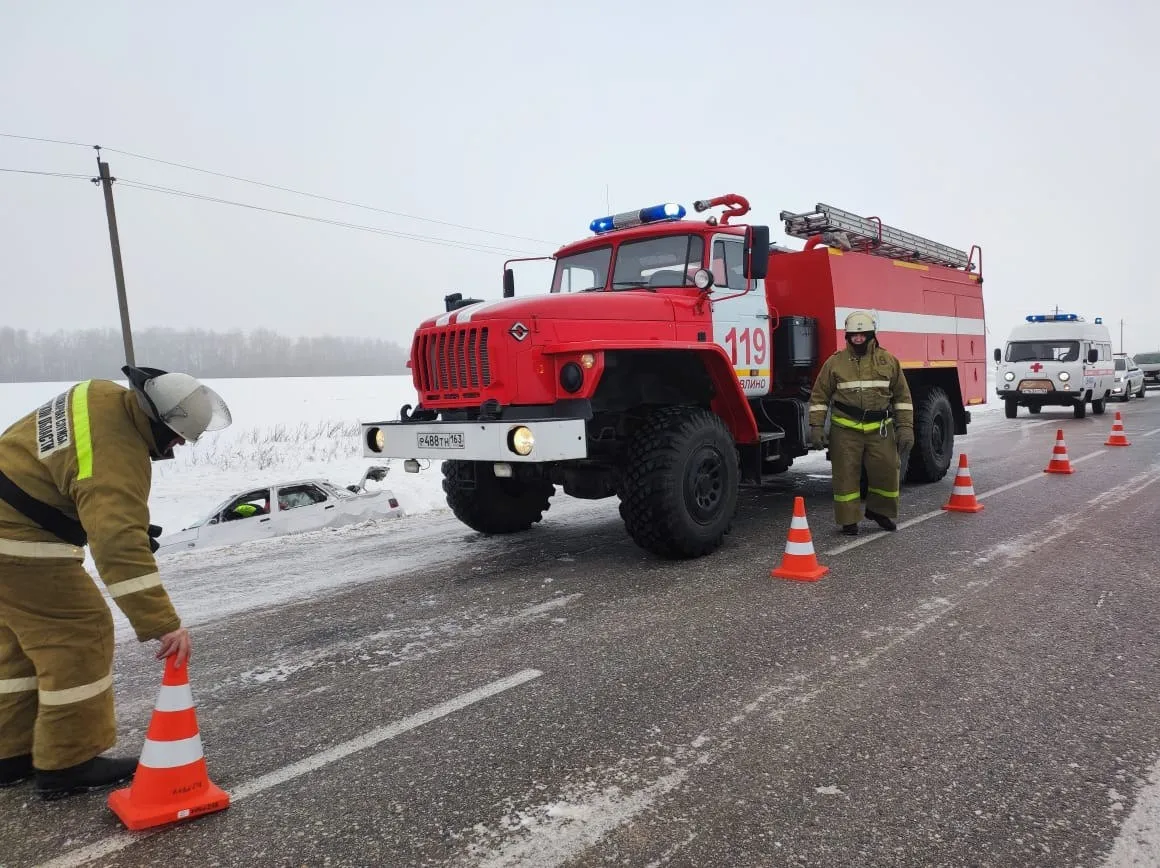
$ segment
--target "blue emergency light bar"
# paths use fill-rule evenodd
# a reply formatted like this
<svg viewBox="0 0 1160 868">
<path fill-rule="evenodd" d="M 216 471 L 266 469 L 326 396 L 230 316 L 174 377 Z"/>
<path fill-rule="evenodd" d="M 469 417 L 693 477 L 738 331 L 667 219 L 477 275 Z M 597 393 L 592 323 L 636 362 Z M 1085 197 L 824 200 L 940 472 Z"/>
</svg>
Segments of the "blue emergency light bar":
<svg viewBox="0 0 1160 868">
<path fill-rule="evenodd" d="M 626 212 L 595 219 L 590 224 L 590 230 L 597 234 L 644 224 L 656 222 L 680 220 L 686 215 L 686 209 L 682 205 L 675 203 L 664 203 L 634 211 Z"/>
<path fill-rule="evenodd" d="M 1026 321 L 1031 322 L 1069 321 L 1070 322 L 1079 321 L 1080 317 L 1076 314 L 1048 314 L 1046 315 L 1026 315 Z"/>
</svg>

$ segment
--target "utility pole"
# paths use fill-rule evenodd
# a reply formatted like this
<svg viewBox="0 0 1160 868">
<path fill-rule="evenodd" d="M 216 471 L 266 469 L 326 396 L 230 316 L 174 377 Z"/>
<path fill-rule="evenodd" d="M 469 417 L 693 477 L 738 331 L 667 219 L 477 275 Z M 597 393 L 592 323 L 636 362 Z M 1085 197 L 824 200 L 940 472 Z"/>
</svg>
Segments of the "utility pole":
<svg viewBox="0 0 1160 868">
<path fill-rule="evenodd" d="M 1120 353 L 1124 353 L 1123 328 L 1124 324 L 1124 320 L 1122 318 L 1120 321 Z"/>
<path fill-rule="evenodd" d="M 94 184 L 102 185 L 104 196 L 120 315 L 126 363 L 131 366 L 135 366 L 135 360 L 125 285 L 118 230 L 112 190 L 113 178 L 110 173 L 108 163 L 100 159 L 99 147 L 97 147 L 97 159 L 100 177 L 92 179 Z"/>
</svg>

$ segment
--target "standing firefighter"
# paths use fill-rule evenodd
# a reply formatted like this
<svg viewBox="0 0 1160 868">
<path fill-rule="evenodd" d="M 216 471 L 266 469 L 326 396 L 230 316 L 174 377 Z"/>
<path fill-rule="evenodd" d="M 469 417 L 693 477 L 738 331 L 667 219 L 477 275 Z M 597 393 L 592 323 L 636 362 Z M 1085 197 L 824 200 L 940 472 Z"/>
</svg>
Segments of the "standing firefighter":
<svg viewBox="0 0 1160 868">
<path fill-rule="evenodd" d="M 0 436 L 0 787 L 34 776 L 41 797 L 52 799 L 125 781 L 133 775 L 138 759 L 98 756 L 116 742 L 112 673 L 114 630 L 110 609 L 83 564 L 86 543 L 109 594 L 133 626 L 139 641 L 160 640 L 158 660 L 172 655 L 180 667 L 190 654 L 190 639 L 162 586 L 154 557 L 156 528 L 149 524 L 148 500 L 151 483 L 151 460 L 173 458 L 173 447 L 230 424 L 230 412 L 218 394 L 187 374 L 125 366 L 131 389 L 103 379 L 80 383 L 15 423 Z"/>
<path fill-rule="evenodd" d="M 824 364 L 814 384 L 810 398 L 809 419 L 812 447 L 821 449 L 825 440 L 823 427 L 827 411 L 831 412 L 829 447 L 832 464 L 832 482 L 836 520 L 845 534 L 856 536 L 861 515 L 860 498 L 862 469 L 864 465 L 868 483 L 865 515 L 890 532 L 897 529 L 900 480 L 900 453 L 909 452 L 914 442 L 912 397 L 898 359 L 877 344 L 874 318 L 866 311 L 853 311 L 845 320 L 846 347 L 834 353 Z"/>
</svg>

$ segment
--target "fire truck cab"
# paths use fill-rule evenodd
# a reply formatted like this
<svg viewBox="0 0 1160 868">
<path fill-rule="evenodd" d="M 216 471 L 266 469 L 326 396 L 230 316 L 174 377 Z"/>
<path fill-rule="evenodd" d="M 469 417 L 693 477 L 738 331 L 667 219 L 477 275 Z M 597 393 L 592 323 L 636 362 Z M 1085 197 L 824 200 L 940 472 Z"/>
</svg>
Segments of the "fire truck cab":
<svg viewBox="0 0 1160 868">
<path fill-rule="evenodd" d="M 1033 415 L 1039 413 L 1043 406 L 1072 406 L 1075 418 L 1084 418 L 1089 402 L 1094 415 L 1103 414 L 1114 386 L 1115 373 L 1110 332 L 1099 317 L 1090 323 L 1075 313 L 1027 314 L 1025 323 L 1013 328 L 1003 350 L 995 348 L 996 376 L 996 394 L 1004 402 L 1006 418 L 1016 418 L 1019 406 L 1026 406 Z"/>
<path fill-rule="evenodd" d="M 910 482 L 942 480 L 950 466 L 954 435 L 966 433 L 971 407 L 986 401 L 981 251 L 964 252 L 831 206 L 780 214 L 787 236 L 806 240 L 801 251 L 770 242 L 769 227 L 732 223 L 750 210 L 745 198 L 731 194 L 693 203 L 695 212 L 725 209 L 702 220 L 687 219 L 685 206 L 671 202 L 592 220 L 590 236 L 556 250 L 554 275 L 548 293 L 516 298 L 513 269 L 505 266 L 503 298 L 491 301 L 447 296 L 445 312 L 422 323 L 414 335 L 409 363 L 419 400 L 402 408 L 398 420 L 363 424 L 364 455 L 405 459 L 405 469 L 416 473 L 422 459 L 441 460 L 448 505 L 465 524 L 484 533 L 520 532 L 540 520 L 558 486 L 580 498 L 618 497 L 626 530 L 640 546 L 662 557 L 699 557 L 719 547 L 733 519 L 740 484 L 760 484 L 808 453 L 808 395 L 823 360 L 844 345 L 844 319 L 855 308 L 873 311 L 879 343 L 901 360 L 915 401 L 916 446 L 902 465 Z"/>
</svg>

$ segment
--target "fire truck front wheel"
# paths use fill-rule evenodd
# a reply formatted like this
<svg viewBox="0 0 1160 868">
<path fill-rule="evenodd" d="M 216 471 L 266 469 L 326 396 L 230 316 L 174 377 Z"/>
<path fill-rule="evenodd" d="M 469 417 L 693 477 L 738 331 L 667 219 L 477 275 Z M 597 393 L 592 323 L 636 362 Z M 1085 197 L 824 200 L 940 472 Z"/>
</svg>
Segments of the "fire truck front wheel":
<svg viewBox="0 0 1160 868">
<path fill-rule="evenodd" d="M 621 500 L 620 513 L 630 536 L 640 547 L 662 558 L 685 559 L 703 556 L 719 548 L 731 526 L 737 503 L 740 474 L 736 448 L 729 430 L 716 414 L 697 407 L 666 407 L 651 414 L 633 435 L 619 492 Z"/>
<path fill-rule="evenodd" d="M 492 463 L 449 460 L 441 465 L 444 478 L 442 485 L 448 505 L 460 522 L 478 532 L 491 535 L 508 534 L 525 531 L 540 520 L 549 507 L 549 499 L 555 492 L 555 486 L 548 482 L 507 478 L 498 478 L 494 475 Z"/>
</svg>

